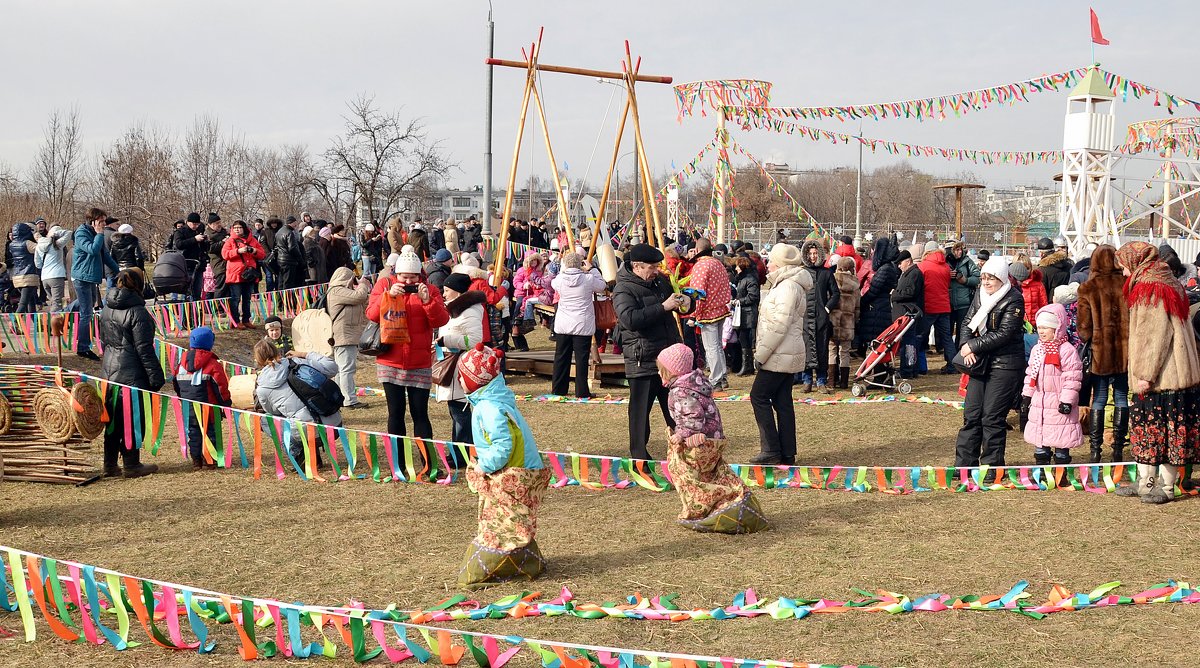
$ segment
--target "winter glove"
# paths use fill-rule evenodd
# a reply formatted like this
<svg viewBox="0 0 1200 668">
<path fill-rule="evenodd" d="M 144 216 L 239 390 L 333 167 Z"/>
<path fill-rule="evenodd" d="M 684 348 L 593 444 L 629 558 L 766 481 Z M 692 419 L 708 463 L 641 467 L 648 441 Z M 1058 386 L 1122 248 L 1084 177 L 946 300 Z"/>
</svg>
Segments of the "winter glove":
<svg viewBox="0 0 1200 668">
<path fill-rule="evenodd" d="M 1069 415 L 1072 410 L 1072 406 L 1067 403 L 1060 403 L 1058 407 L 1058 412 L 1063 415 Z"/>
<path fill-rule="evenodd" d="M 1027 426 L 1031 403 L 1031 397 L 1024 397 L 1023 395 L 1021 402 L 1019 412 L 1019 426 L 1021 431 L 1023 432 Z"/>
</svg>

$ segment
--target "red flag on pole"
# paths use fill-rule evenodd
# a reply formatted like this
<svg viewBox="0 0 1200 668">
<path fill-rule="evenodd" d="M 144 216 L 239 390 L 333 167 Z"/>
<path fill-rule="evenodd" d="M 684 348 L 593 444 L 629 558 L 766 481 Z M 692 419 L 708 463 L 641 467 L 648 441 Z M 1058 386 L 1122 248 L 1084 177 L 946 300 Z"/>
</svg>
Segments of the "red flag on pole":
<svg viewBox="0 0 1200 668">
<path fill-rule="evenodd" d="M 1102 34 L 1097 14 L 1093 9 L 1089 9 L 1090 13 L 1091 39 L 1093 43 L 1101 45 L 1109 45 L 1110 43 Z"/>
</svg>

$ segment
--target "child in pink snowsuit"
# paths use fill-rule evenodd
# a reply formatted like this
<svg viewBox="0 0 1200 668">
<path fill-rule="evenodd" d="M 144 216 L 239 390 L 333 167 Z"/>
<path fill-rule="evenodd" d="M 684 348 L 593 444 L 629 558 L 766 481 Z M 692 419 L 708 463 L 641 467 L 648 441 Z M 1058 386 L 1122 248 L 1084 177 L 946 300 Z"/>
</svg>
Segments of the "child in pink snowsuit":
<svg viewBox="0 0 1200 668">
<path fill-rule="evenodd" d="M 1071 460 L 1070 449 L 1082 443 L 1083 434 L 1079 419 L 1079 397 L 1083 376 L 1083 365 L 1078 352 L 1067 340 L 1068 315 L 1062 304 L 1051 304 L 1038 309 L 1035 320 L 1039 339 L 1030 356 L 1023 388 L 1022 409 L 1028 411 L 1028 421 L 1024 431 L 1024 440 L 1034 446 L 1035 462 L 1041 465 L 1050 464 L 1052 456 L 1055 464 L 1069 464 Z"/>
</svg>

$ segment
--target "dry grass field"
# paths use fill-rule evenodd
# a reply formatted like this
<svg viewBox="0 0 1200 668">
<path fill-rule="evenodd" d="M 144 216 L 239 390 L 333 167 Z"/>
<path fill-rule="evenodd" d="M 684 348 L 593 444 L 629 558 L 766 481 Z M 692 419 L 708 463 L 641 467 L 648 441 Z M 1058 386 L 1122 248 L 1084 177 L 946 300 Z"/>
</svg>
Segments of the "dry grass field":
<svg viewBox="0 0 1200 668">
<path fill-rule="evenodd" d="M 1077 591 L 1119 579 L 1126 595 L 1173 577 L 1183 581 L 1196 576 L 1197 507 L 1191 499 L 1156 508 L 1118 497 L 1065 491 L 958 494 L 939 492 L 900 496 L 812 490 L 758 490 L 774 530 L 741 537 L 696 534 L 674 525 L 679 500 L 671 492 L 551 489 L 542 508 L 538 540 L 551 566 L 535 587 L 550 599 L 565 585 L 582 601 L 614 601 L 636 592 L 648 595 L 678 593 L 682 608 L 727 606 L 737 593 L 751 586 L 763 597 L 847 599 L 855 588 L 918 594 L 1001 594 L 1022 578 L 1038 602 L 1055 582 Z M 380 485 L 366 481 L 320 484 L 265 476 L 257 482 L 242 470 L 193 473 L 171 445 L 159 457 L 163 472 L 145 479 L 104 481 L 82 488 L 0 484 L 0 544 L 232 594 L 331 605 L 360 600 L 370 607 L 422 608 L 454 593 L 457 569 L 475 529 L 475 500 L 464 485 Z M 677 623 L 629 620 L 509 619 L 463 624 L 474 630 L 639 649 L 813 662 L 902 666 L 1181 665 L 1191 662 L 1190 642 L 1200 621 L 1198 606 L 1168 604 L 1055 614 L 1039 622 L 1010 612 L 950 612 L 891 615 L 854 612 L 780 621 L 767 618 Z M 943 406 L 886 404 L 798 408 L 799 461 L 811 465 L 933 465 L 950 463 L 961 413 Z M 63 643 L 41 625 L 38 643 L 0 639 L 0 663 L 17 666 L 230 666 L 240 664 L 234 628 L 210 626 L 220 644 L 214 654 L 172 653 L 148 644 L 126 651 Z M 625 406 L 520 403 L 542 449 L 614 455 L 627 454 Z M 744 462 L 757 451 L 757 432 L 748 402 L 720 403 L 730 440 L 729 461 Z M 252 334 L 220 333 L 216 352 L 223 358 L 245 363 Z M 933 376 L 918 381 L 917 393 L 956 399 L 956 378 Z M 346 412 L 349 425 L 382 429 L 385 413 L 380 396 L 369 410 Z M 1032 462 L 1031 450 L 1014 433 L 1009 440 L 1009 463 Z M 546 379 L 512 378 L 517 393 L 542 393 L 549 387 Z M 450 423 L 444 406 L 431 406 L 436 436 L 448 436 Z M 486 602 L 523 589 L 506 584 L 472 596 Z M 377 386 L 372 366 L 364 364 L 359 383 Z M 523 650 L 512 665 L 535 665 L 534 654 Z M 656 428 L 650 451 L 663 455 L 662 437 Z M 5 614 L 0 624 L 12 630 L 20 620 Z M 733 388 L 747 390 L 750 380 L 737 378 Z M 342 655 L 330 665 L 352 662 Z"/>
</svg>

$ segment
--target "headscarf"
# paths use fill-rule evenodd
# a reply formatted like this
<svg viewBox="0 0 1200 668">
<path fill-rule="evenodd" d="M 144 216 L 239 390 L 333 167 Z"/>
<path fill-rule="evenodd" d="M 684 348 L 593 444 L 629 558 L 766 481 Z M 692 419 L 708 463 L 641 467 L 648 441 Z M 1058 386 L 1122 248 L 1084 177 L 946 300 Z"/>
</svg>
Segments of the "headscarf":
<svg viewBox="0 0 1200 668">
<path fill-rule="evenodd" d="M 1189 304 L 1182 287 L 1167 264 L 1161 260 L 1157 248 L 1145 242 L 1135 241 L 1123 245 L 1116 253 L 1117 260 L 1122 266 L 1130 271 L 1130 276 L 1125 280 L 1124 293 L 1130 308 L 1140 305 L 1153 305 L 1160 304 L 1167 313 L 1185 321 L 1189 314 Z"/>
</svg>

